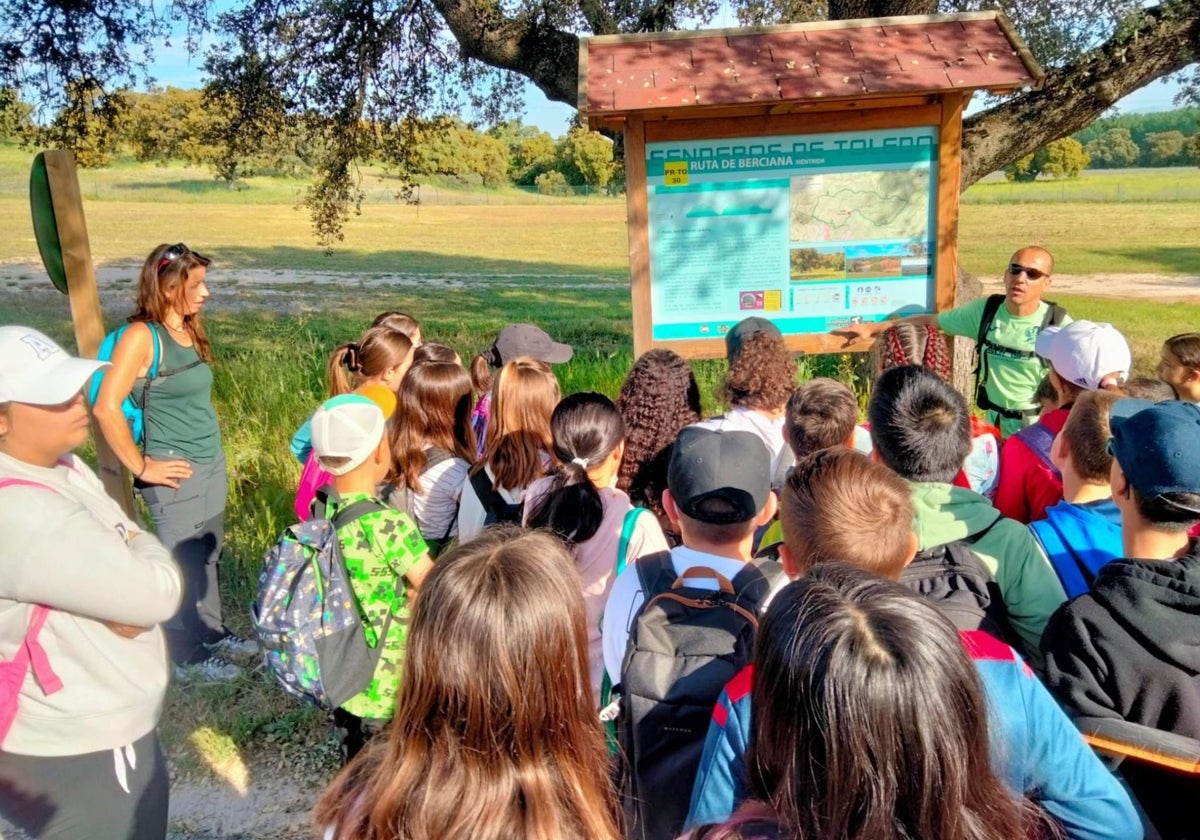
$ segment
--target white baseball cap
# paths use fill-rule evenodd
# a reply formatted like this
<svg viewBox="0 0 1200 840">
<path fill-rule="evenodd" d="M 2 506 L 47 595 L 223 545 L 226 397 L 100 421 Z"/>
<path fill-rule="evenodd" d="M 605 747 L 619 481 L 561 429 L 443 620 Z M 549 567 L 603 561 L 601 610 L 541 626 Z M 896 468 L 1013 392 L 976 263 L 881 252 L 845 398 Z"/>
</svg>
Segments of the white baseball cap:
<svg viewBox="0 0 1200 840">
<path fill-rule="evenodd" d="M 35 405 L 58 405 L 69 400 L 82 390 L 94 373 L 109 363 L 71 357 L 59 345 L 39 331 L 24 326 L 1 326 L 0 331 L 0 403 L 17 402 Z"/>
<path fill-rule="evenodd" d="M 1038 334 L 1035 344 L 1035 352 L 1050 363 L 1057 374 L 1065 380 L 1089 390 L 1099 389 L 1106 380 L 1115 380 L 1115 384 L 1120 384 L 1127 378 L 1132 364 L 1131 351 L 1123 335 L 1112 324 L 1086 321 L 1074 321 L 1064 326 L 1048 326 Z"/>
<path fill-rule="evenodd" d="M 335 476 L 344 475 L 362 464 L 375 451 L 383 437 L 386 423 L 395 407 L 395 395 L 391 395 L 390 406 L 376 398 L 374 394 L 365 395 L 354 393 L 337 396 L 326 401 L 313 416 L 311 423 L 311 436 L 314 454 L 320 467 Z M 343 463 L 330 464 L 328 459 L 346 459 Z M 381 391 L 388 390 L 380 386 L 375 386 Z"/>
</svg>

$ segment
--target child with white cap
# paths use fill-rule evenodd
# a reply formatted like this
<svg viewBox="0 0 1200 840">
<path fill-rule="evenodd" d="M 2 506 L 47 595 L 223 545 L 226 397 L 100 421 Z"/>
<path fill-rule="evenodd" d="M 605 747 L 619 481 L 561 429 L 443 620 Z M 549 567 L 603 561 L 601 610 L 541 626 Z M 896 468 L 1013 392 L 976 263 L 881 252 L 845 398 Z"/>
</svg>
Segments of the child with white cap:
<svg viewBox="0 0 1200 840">
<path fill-rule="evenodd" d="M 72 451 L 88 441 L 89 421 L 83 390 L 91 376 L 107 363 L 72 358 L 44 334 L 26 327 L 0 326 L 0 666 L 17 691 L 0 695 L 0 817 L 36 837 L 75 838 L 163 837 L 167 828 L 168 771 L 155 731 L 170 673 L 162 624 L 178 610 L 183 588 L 179 567 L 156 537 L 141 530 L 105 492 L 99 479 Z"/>
<path fill-rule="evenodd" d="M 325 402 L 313 416 L 311 424 L 313 452 L 320 467 L 332 475 L 332 484 L 318 490 L 314 514 L 333 521 L 338 512 L 354 504 L 367 512 L 338 526 L 339 542 L 370 645 L 384 645 L 375 674 L 368 687 L 334 712 L 335 720 L 341 728 L 347 763 L 394 714 L 408 621 L 408 592 L 417 590 L 432 567 L 427 548 L 414 522 L 405 513 L 389 508 L 376 492 L 391 467 L 391 455 L 384 429 L 396 406 L 395 393 L 383 386 L 367 386 L 362 392 L 336 396 Z"/>
<path fill-rule="evenodd" d="M 1087 390 L 1117 390 L 1127 377 L 1132 366 L 1131 352 L 1123 335 L 1111 324 L 1086 321 L 1075 321 L 1061 327 L 1048 326 L 1038 334 L 1035 345 L 1036 353 L 1049 364 L 1048 377 L 1057 395 L 1057 407 L 1041 415 L 1036 423 L 1022 429 L 1007 440 L 1001 450 L 999 476 L 993 503 L 1003 515 L 1026 524 L 1044 517 L 1046 509 L 1062 500 L 1063 492 L 1062 475 L 1050 456 L 1054 438 L 1060 433 L 1078 396 Z"/>
</svg>

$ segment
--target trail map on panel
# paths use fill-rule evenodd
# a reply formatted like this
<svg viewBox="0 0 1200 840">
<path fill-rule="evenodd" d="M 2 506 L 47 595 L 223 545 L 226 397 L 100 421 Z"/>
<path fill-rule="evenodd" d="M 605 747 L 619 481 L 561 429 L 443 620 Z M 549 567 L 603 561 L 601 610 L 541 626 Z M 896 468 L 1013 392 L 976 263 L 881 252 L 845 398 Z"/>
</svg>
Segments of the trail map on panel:
<svg viewBox="0 0 1200 840">
<path fill-rule="evenodd" d="M 926 238 L 929 215 L 929 169 L 798 176 L 791 178 L 791 240 L 805 242 L 852 241 L 880 239 L 922 239 Z"/>
<path fill-rule="evenodd" d="M 744 317 L 754 314 L 773 319 L 785 334 L 821 333 L 857 321 L 879 321 L 891 315 L 931 311 L 936 223 L 937 131 L 935 127 L 866 132 L 647 144 L 648 203 L 651 267 L 652 335 L 657 340 L 718 337 Z"/>
</svg>

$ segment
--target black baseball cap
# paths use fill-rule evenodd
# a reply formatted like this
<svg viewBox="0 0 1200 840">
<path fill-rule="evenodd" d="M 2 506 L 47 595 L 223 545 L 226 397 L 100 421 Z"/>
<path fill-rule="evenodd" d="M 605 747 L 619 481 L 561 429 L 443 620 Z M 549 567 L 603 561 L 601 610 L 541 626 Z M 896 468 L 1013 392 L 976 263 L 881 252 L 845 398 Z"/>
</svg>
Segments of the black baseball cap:
<svg viewBox="0 0 1200 840">
<path fill-rule="evenodd" d="M 724 431 L 688 426 L 681 430 L 673 446 L 668 466 L 667 485 L 679 510 L 691 519 L 716 524 L 743 522 L 754 519 L 767 503 L 770 494 L 771 458 L 766 446 L 758 436 L 750 432 L 735 430 Z M 716 514 L 702 503 L 713 498 L 724 500 L 731 509 Z"/>
<path fill-rule="evenodd" d="M 570 345 L 554 342 L 546 332 L 533 324 L 514 324 L 506 327 L 500 332 L 493 345 L 491 354 L 493 366 L 499 367 L 519 357 L 529 357 L 550 364 L 566 363 L 573 357 L 573 349 Z"/>
</svg>

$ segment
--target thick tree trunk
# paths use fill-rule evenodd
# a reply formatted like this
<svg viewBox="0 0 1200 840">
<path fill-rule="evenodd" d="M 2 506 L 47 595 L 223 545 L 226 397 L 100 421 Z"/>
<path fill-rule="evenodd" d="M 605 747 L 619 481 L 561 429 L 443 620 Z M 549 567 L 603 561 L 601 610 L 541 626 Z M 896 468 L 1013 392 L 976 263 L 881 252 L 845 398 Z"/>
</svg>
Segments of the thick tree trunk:
<svg viewBox="0 0 1200 840">
<path fill-rule="evenodd" d="M 1025 92 L 964 121 L 962 188 L 1053 141 L 1084 128 L 1118 100 L 1158 78 L 1182 69 L 1200 58 L 1200 2 L 1166 4 L 1144 10 L 1105 43 L 1064 68 L 1048 70 L 1042 90 Z"/>
<path fill-rule="evenodd" d="M 510 18 L 503 15 L 496 4 L 488 0 L 433 0 L 465 55 L 496 67 L 513 71 L 528 78 L 542 90 L 549 99 L 576 106 L 578 95 L 578 63 L 579 37 L 573 33 L 555 28 L 529 14 Z"/>
<path fill-rule="evenodd" d="M 1200 0 L 1164 3 L 1136 13 L 1107 41 L 1063 68 L 1049 70 L 1043 88 L 1015 96 L 965 121 L 962 188 L 1051 142 L 1081 129 L 1124 96 L 1165 75 L 1179 70 L 1200 59 Z M 434 0 L 465 54 L 489 64 L 517 72 L 532 80 L 550 99 L 573 105 L 577 103 L 579 38 L 573 33 L 554 28 L 536 16 L 506 18 L 490 0 Z M 924 0 L 831 0 L 831 18 L 931 13 L 937 4 Z M 605 33 L 616 24 L 603 11 L 604 3 L 593 2 L 583 8 L 589 21 Z M 666 16 L 672 11 L 670 0 L 664 0 L 654 8 Z"/>
</svg>

